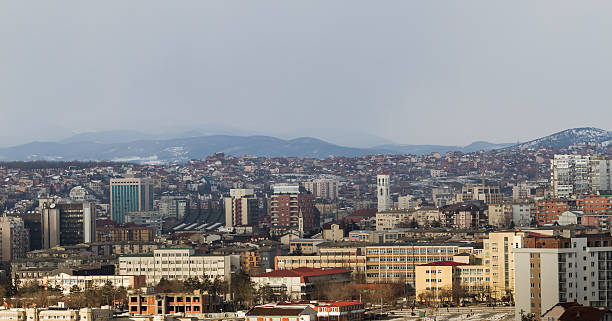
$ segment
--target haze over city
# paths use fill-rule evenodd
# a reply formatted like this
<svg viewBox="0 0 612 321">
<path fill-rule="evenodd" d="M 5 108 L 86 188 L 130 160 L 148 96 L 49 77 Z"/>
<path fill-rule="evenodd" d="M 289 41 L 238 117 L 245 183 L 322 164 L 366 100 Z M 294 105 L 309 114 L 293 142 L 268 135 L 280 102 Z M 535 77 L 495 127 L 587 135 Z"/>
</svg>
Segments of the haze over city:
<svg viewBox="0 0 612 321">
<path fill-rule="evenodd" d="M 349 146 L 369 147 L 380 143 L 465 145 L 478 140 L 502 143 L 530 140 L 569 128 L 590 126 L 610 130 L 610 95 L 612 46 L 605 40 L 612 28 L 612 2 L 541 1 L 537 2 L 325 1 L 290 2 L 284 1 L 176 1 L 140 1 L 68 2 L 60 5 L 54 2 L 1 2 L 0 7 L 0 108 L 2 115 L 0 146 L 11 146 L 34 141 L 54 141 L 82 132 L 113 130 L 133 130 L 151 133 L 177 132 L 186 129 L 209 127 L 209 133 L 261 134 L 287 138 L 310 136 Z"/>
</svg>

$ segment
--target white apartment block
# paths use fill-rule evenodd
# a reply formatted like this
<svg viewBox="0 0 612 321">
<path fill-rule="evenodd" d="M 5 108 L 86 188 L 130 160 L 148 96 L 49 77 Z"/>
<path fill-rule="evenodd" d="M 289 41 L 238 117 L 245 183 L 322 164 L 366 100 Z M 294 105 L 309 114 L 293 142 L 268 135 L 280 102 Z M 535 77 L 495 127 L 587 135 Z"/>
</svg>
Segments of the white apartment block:
<svg viewBox="0 0 612 321">
<path fill-rule="evenodd" d="M 514 249 L 515 277 L 515 302 L 516 320 L 520 320 L 520 313 L 533 313 L 538 317 L 559 302 L 577 302 L 583 305 L 602 307 L 612 307 L 612 242 L 608 236 L 599 239 L 575 238 L 562 240 L 559 245 L 546 245 L 541 243 L 552 241 L 545 239 L 540 242 L 541 247 L 533 248 L 529 247 Z"/>
<path fill-rule="evenodd" d="M 322 198 L 332 200 L 338 199 L 338 188 L 339 184 L 338 180 L 332 179 L 321 178 L 309 181 L 303 183 L 304 188 L 318 198 Z"/>
<path fill-rule="evenodd" d="M 147 255 L 128 255 L 119 257 L 119 275 L 145 275 L 147 284 L 150 285 L 155 285 L 163 278 L 171 280 L 183 280 L 194 277 L 203 278 L 207 278 L 211 280 L 218 278 L 229 281 L 231 273 L 240 268 L 240 259 L 239 255 L 197 255 L 192 248 L 175 248 L 171 249 L 158 249 L 153 251 L 153 254 Z"/>
<path fill-rule="evenodd" d="M 571 196 L 593 193 L 602 190 L 608 190 L 612 189 L 612 174 L 610 170 L 612 165 L 612 160 L 598 157 L 577 155 L 564 155 L 555 155 L 551 162 L 551 190 L 553 197 L 562 198 L 567 198 Z"/>
</svg>

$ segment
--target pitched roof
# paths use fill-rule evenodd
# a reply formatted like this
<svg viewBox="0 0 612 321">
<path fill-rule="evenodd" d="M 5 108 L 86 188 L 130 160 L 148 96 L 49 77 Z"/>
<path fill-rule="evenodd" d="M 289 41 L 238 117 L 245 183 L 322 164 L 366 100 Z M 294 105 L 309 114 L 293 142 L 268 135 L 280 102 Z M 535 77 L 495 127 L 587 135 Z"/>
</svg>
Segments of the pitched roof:
<svg viewBox="0 0 612 321">
<path fill-rule="evenodd" d="M 266 307 L 262 306 L 260 307 L 256 307 L 247 312 L 246 316 L 299 316 L 306 309 L 303 307 L 298 308 L 286 307 L 281 308 L 277 307 Z"/>
<path fill-rule="evenodd" d="M 602 320 L 605 314 L 610 311 L 604 308 L 599 308 L 584 306 L 572 306 L 565 311 L 558 319 L 560 321 L 598 321 Z"/>
<path fill-rule="evenodd" d="M 434 262 L 423 264 L 419 265 L 421 266 L 453 266 L 468 265 L 465 263 L 463 263 L 451 261 L 436 261 L 438 262 Z"/>
<path fill-rule="evenodd" d="M 277 270 L 260 274 L 254 276 L 257 277 L 304 277 L 315 276 L 336 274 L 351 273 L 351 271 L 349 270 L 337 268 L 325 269 L 315 268 L 301 267 L 297 268 L 288 270 Z"/>
</svg>

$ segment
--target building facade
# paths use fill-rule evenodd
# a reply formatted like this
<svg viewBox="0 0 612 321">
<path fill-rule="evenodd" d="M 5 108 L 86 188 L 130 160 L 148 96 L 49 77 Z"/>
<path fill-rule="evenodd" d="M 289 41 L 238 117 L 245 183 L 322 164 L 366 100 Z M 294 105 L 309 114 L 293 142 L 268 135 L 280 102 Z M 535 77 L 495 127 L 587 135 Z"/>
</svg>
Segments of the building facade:
<svg viewBox="0 0 612 321">
<path fill-rule="evenodd" d="M 224 197 L 225 221 L 225 227 L 246 226 L 250 226 L 255 223 L 255 219 L 258 214 L 259 208 L 259 203 L 258 199 L 255 195 L 253 189 L 230 189 L 230 197 Z"/>
<path fill-rule="evenodd" d="M 393 207 L 393 203 L 391 198 L 390 189 L 390 175 L 384 172 L 377 175 L 377 188 L 378 212 L 388 211 Z"/>
<path fill-rule="evenodd" d="M 94 203 L 90 202 L 78 202 L 58 201 L 51 199 L 39 199 L 39 205 L 41 216 L 42 240 L 43 249 L 47 249 L 56 246 L 63 246 L 74 245 L 82 243 L 90 243 L 95 241 L 96 217 L 96 208 Z"/>
<path fill-rule="evenodd" d="M 125 223 L 125 217 L 129 212 L 146 211 L 153 210 L 153 201 L 154 185 L 152 180 L 145 178 L 112 178 L 110 181 L 110 207 L 111 219 L 118 223 Z"/>
<path fill-rule="evenodd" d="M 274 185 L 274 192 L 271 196 L 270 201 L 270 216 L 272 233 L 277 234 L 281 234 L 291 230 L 297 231 L 302 235 L 309 233 L 319 228 L 318 224 L 319 220 L 315 216 L 314 203 L 314 199 L 313 195 L 308 193 L 304 190 L 301 190 L 299 185 L 284 184 Z"/>
<path fill-rule="evenodd" d="M 0 261 L 5 262 L 11 261 L 15 259 L 26 257 L 26 252 L 29 251 L 29 232 L 24 225 L 24 221 L 18 217 L 10 217 L 5 215 L 0 218 Z"/>
<path fill-rule="evenodd" d="M 193 249 L 189 248 L 174 248 L 170 249 L 155 249 L 152 254 L 136 255 L 127 255 L 119 257 L 119 275 L 144 275 L 148 285 L 155 285 L 163 278 L 170 280 L 183 280 L 194 277 L 205 278 L 212 280 L 216 278 L 229 281 L 231 273 L 237 271 L 240 267 L 240 255 L 197 255 Z"/>
</svg>

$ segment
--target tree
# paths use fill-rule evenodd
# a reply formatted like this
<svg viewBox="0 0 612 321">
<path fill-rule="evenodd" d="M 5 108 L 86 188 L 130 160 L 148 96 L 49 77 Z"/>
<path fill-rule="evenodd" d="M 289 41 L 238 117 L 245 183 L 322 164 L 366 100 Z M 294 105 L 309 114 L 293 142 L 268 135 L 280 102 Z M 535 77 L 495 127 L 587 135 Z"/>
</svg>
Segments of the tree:
<svg viewBox="0 0 612 321">
<path fill-rule="evenodd" d="M 234 301 L 244 306 L 245 305 L 249 307 L 252 306 L 255 296 L 255 289 L 253 284 L 248 274 L 241 271 L 232 276 L 231 283 L 230 293 L 232 296 Z"/>
<path fill-rule="evenodd" d="M 70 289 L 70 294 L 78 294 L 82 291 L 81 290 L 79 286 L 75 284 L 76 285 L 73 285 Z"/>
<path fill-rule="evenodd" d="M 256 293 L 258 302 L 263 304 L 271 302 L 276 301 L 277 296 L 275 294 L 272 288 L 268 285 L 264 285 L 258 289 Z"/>
<path fill-rule="evenodd" d="M 166 293 L 179 292 L 183 291 L 183 283 L 175 280 L 168 280 L 164 278 L 162 278 L 155 288 L 155 291 L 161 293 Z"/>
<path fill-rule="evenodd" d="M 191 292 L 195 290 L 201 290 L 202 288 L 202 284 L 199 279 L 199 278 L 196 277 L 192 278 L 190 277 L 183 282 L 183 287 L 185 291 L 189 291 Z"/>
</svg>

